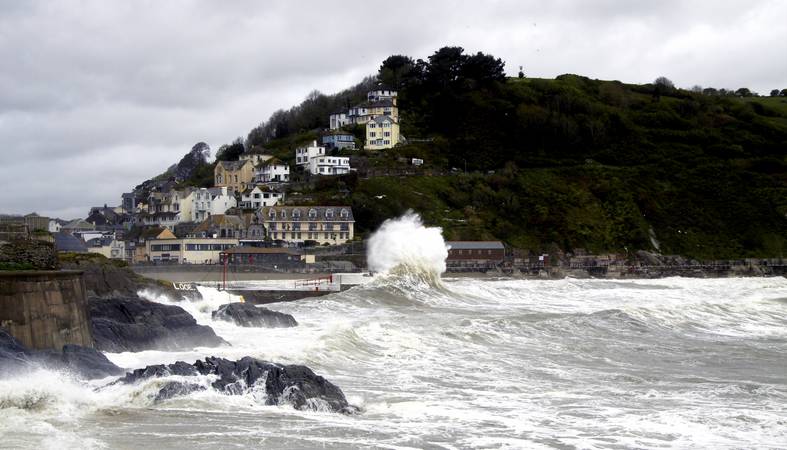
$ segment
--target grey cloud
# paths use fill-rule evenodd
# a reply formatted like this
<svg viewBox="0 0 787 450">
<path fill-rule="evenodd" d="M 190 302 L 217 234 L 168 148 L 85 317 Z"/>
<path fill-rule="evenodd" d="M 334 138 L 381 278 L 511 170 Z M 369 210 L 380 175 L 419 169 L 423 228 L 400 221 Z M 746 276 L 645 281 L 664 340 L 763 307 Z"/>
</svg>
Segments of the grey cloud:
<svg viewBox="0 0 787 450">
<path fill-rule="evenodd" d="M 665 74 L 681 86 L 749 87 L 760 92 L 787 87 L 787 28 L 781 25 L 787 6 L 784 2 L 584 1 L 400 1 L 383 8 L 377 3 L 259 1 L 165 1 L 107 2 L 91 1 L 24 2 L 0 1 L 0 143 L 0 210 L 6 212 L 37 212 L 63 216 L 85 215 L 89 206 L 119 202 L 119 194 L 177 161 L 197 141 L 206 141 L 214 149 L 249 131 L 278 108 L 290 108 L 311 90 L 333 93 L 376 71 L 382 59 L 394 53 L 423 58 L 443 45 L 461 45 L 470 51 L 486 51 L 504 59 L 511 75 L 523 64 L 529 76 L 553 77 L 566 72 L 631 82 L 646 82 Z M 20 185 L 20 174 L 31 175 Z"/>
</svg>

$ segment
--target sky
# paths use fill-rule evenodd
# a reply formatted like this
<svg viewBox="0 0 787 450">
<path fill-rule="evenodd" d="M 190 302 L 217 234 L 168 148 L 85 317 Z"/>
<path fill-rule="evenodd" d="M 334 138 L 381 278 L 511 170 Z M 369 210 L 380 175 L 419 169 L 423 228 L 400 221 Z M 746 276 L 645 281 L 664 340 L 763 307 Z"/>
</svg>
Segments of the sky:
<svg viewBox="0 0 787 450">
<path fill-rule="evenodd" d="M 470 52 L 482 51 L 503 59 L 511 76 L 523 65 L 526 76 L 551 78 L 566 73 L 644 84 L 665 75 L 680 87 L 748 88 L 765 95 L 773 88 L 787 88 L 787 1 L 575 0 L 529 1 L 525 0 L 353 2 L 340 1 L 146 1 L 60 0 L 51 2 L 0 0 L 0 213 L 36 213 L 65 219 L 87 216 L 90 206 L 119 205 L 120 195 L 177 162 L 196 142 L 206 141 L 214 152 L 268 118 L 274 110 L 293 107 L 315 89 L 328 94 L 337 92 L 376 72 L 382 60 L 395 53 L 423 59 L 444 45 L 458 45 Z"/>
</svg>

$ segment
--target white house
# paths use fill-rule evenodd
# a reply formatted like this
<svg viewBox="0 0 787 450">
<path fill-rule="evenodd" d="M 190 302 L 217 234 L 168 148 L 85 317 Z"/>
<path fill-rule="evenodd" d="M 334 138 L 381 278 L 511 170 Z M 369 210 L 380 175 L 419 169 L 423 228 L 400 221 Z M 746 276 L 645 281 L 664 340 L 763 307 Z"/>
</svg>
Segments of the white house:
<svg viewBox="0 0 787 450">
<path fill-rule="evenodd" d="M 223 214 L 230 208 L 237 206 L 236 201 L 234 196 L 229 194 L 227 187 L 216 187 L 212 188 L 202 188 L 194 191 L 185 199 L 181 203 L 181 210 L 183 210 L 183 204 L 188 202 L 190 210 L 188 221 L 200 222 L 212 215 L 219 214 Z M 184 216 L 183 221 L 187 220 Z"/>
<path fill-rule="evenodd" d="M 259 186 L 256 186 L 252 189 L 248 189 L 241 194 L 241 201 L 238 206 L 242 208 L 251 209 L 257 209 L 263 207 L 273 206 L 284 199 L 284 195 L 282 192 L 262 190 Z"/>
<path fill-rule="evenodd" d="M 300 166 L 308 166 L 311 159 L 315 157 L 322 156 L 326 155 L 326 150 L 324 146 L 318 146 L 315 139 L 310 146 L 298 148 L 296 150 L 296 164 Z"/>
<path fill-rule="evenodd" d="M 398 91 L 394 90 L 382 88 L 378 88 L 367 92 L 367 100 L 370 102 L 377 102 L 383 100 L 391 100 L 395 106 L 396 102 L 396 99 L 398 95 Z"/>
<path fill-rule="evenodd" d="M 312 174 L 317 175 L 340 175 L 349 173 L 350 171 L 349 157 L 327 156 L 320 156 L 309 159 L 308 171 Z"/>
<path fill-rule="evenodd" d="M 48 230 L 51 234 L 52 233 L 60 232 L 62 227 L 59 221 L 54 219 L 49 220 Z"/>
<path fill-rule="evenodd" d="M 259 183 L 286 183 L 290 181 L 290 167 L 274 157 L 273 159 L 265 161 L 255 174 L 255 181 Z"/>
<path fill-rule="evenodd" d="M 351 123 L 351 122 L 346 113 L 342 112 L 337 113 L 329 115 L 330 125 L 330 129 L 333 130 L 338 129 L 342 127 Z"/>
</svg>

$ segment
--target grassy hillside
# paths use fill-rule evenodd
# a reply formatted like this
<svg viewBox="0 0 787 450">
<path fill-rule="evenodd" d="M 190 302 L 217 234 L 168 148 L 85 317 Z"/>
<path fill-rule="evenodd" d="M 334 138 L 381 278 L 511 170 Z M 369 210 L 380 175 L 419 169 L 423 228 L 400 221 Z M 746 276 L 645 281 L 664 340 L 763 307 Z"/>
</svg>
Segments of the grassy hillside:
<svg viewBox="0 0 787 450">
<path fill-rule="evenodd" d="M 449 239 L 501 239 L 514 246 L 539 251 L 556 245 L 565 249 L 584 248 L 597 252 L 651 249 L 658 242 L 661 251 L 708 259 L 753 256 L 784 256 L 787 252 L 787 97 L 710 96 L 675 88 L 670 84 L 635 85 L 565 74 L 554 79 L 505 78 L 501 61 L 485 54 L 466 55 L 458 48 L 443 48 L 423 62 L 396 55 L 383 62 L 378 78 L 398 90 L 403 135 L 419 142 L 371 156 L 366 163 L 373 167 L 391 167 L 399 164 L 397 157 L 422 157 L 427 167 L 447 176 L 326 180 L 306 196 L 316 203 L 352 203 L 360 232 L 374 230 L 383 220 L 411 208 L 421 213 L 428 223 L 443 226 Z M 263 141 L 281 157 L 289 157 L 295 145 L 316 137 L 315 130 L 298 129 Z M 297 123 L 312 123 L 298 115 L 308 109 L 302 105 L 289 111 L 288 121 L 276 129 L 293 129 Z M 320 101 L 311 97 L 311 108 Z"/>
</svg>

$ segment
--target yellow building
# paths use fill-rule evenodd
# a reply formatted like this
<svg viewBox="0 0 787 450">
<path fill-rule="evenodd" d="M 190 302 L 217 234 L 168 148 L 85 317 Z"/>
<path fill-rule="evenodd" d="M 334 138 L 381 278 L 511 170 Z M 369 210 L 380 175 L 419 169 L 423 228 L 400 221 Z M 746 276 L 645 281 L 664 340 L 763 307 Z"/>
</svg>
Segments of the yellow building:
<svg viewBox="0 0 787 450">
<path fill-rule="evenodd" d="M 354 238 L 354 220 L 351 208 L 347 206 L 275 206 L 262 208 L 260 216 L 263 221 L 267 231 L 267 237 L 271 239 L 292 242 L 314 241 L 319 244 L 342 244 Z"/>
<path fill-rule="evenodd" d="M 245 191 L 247 187 L 251 184 L 254 177 L 254 164 L 252 160 L 248 159 L 237 161 L 219 161 L 216 166 L 214 172 L 214 181 L 216 187 L 227 187 L 229 193 Z"/>
<path fill-rule="evenodd" d="M 387 116 L 378 116 L 366 123 L 366 143 L 363 149 L 370 150 L 379 150 L 393 148 L 399 141 L 399 124 L 391 118 Z"/>
</svg>

